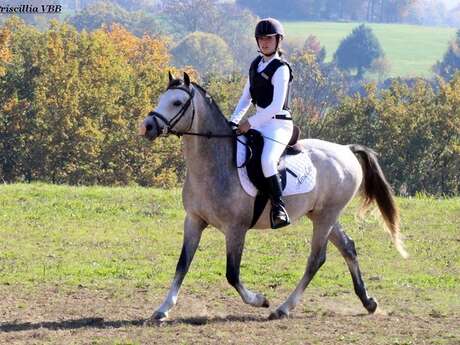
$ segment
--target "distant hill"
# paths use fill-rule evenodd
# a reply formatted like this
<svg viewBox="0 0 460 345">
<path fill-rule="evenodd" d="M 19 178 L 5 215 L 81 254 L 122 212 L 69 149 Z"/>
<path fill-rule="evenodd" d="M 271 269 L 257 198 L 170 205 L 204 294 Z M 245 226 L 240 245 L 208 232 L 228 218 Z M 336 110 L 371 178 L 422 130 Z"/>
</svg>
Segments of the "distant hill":
<svg viewBox="0 0 460 345">
<path fill-rule="evenodd" d="M 432 73 L 431 68 L 434 63 L 441 58 L 447 49 L 449 41 L 453 39 L 455 35 L 456 29 L 452 28 L 432 27 L 398 24 L 368 24 L 373 30 L 381 44 L 391 65 L 391 69 L 390 76 L 430 76 Z M 284 24 L 286 31 L 287 39 L 296 44 L 301 45 L 309 35 L 314 35 L 318 37 L 322 45 L 326 46 L 327 54 L 327 61 L 330 61 L 341 40 L 351 33 L 352 29 L 361 23 L 304 22 L 285 22 Z"/>
</svg>

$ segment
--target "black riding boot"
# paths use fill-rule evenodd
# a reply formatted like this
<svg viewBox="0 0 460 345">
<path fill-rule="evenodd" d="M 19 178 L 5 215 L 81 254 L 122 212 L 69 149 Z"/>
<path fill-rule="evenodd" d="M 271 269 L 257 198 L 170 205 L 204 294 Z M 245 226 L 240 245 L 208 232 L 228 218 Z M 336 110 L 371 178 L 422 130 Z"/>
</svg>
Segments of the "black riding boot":
<svg viewBox="0 0 460 345">
<path fill-rule="evenodd" d="M 269 194 L 271 201 L 272 206 L 270 215 L 271 225 L 272 229 L 277 229 L 289 225 L 290 223 L 289 217 L 286 210 L 283 202 L 281 198 L 282 192 L 281 182 L 277 174 L 266 178 L 269 190 Z"/>
</svg>

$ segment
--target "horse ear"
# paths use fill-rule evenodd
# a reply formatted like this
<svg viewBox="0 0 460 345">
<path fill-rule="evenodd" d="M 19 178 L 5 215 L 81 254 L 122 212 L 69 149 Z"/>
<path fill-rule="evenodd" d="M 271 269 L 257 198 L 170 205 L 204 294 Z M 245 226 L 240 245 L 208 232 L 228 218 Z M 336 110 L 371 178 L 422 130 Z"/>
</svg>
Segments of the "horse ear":
<svg viewBox="0 0 460 345">
<path fill-rule="evenodd" d="M 184 73 L 184 81 L 186 86 L 190 86 L 190 79 L 189 75 L 185 72 Z"/>
<path fill-rule="evenodd" d="M 170 82 L 174 79 L 175 79 L 174 75 L 170 72 L 172 71 L 168 71 L 169 82 Z"/>
</svg>

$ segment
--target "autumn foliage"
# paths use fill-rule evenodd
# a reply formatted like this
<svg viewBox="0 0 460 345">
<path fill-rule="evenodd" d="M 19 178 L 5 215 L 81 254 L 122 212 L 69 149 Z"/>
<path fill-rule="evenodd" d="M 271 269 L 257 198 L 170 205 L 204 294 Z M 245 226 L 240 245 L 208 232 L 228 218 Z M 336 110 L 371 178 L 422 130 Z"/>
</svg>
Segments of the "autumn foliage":
<svg viewBox="0 0 460 345">
<path fill-rule="evenodd" d="M 48 30 L 41 32 L 16 19 L 11 19 L 0 30 L 0 181 L 9 182 L 38 180 L 54 183 L 119 185 L 136 184 L 161 187 L 176 186 L 183 181 L 185 169 L 180 140 L 175 137 L 162 138 L 152 144 L 137 136 L 137 125 L 153 107 L 166 85 L 171 62 L 168 52 L 169 39 L 164 37 L 135 36 L 122 27 L 115 25 L 90 32 L 78 32 L 73 26 L 53 22 Z M 292 111 L 296 124 L 302 127 L 303 137 L 319 138 L 344 144 L 354 143 L 367 145 L 378 152 L 384 171 L 397 193 L 412 195 L 418 192 L 440 195 L 460 195 L 460 74 L 454 75 L 450 81 L 439 80 L 435 83 L 420 79 L 410 85 L 403 80 L 395 81 L 387 88 L 378 88 L 372 84 L 353 96 L 346 96 L 346 80 L 333 65 L 325 63 L 318 49 L 308 49 L 289 56 L 295 79 L 292 86 Z M 238 101 L 247 76 L 236 73 L 229 75 L 209 74 L 201 82 L 196 71 L 188 70 L 209 92 L 228 118 Z"/>
<path fill-rule="evenodd" d="M 146 36 L 138 38 L 119 26 L 79 33 L 71 26 L 54 22 L 46 32 L 40 32 L 14 18 L 8 22 L 0 32 L 0 134 L 0 175 L 4 181 L 39 180 L 55 183 L 84 184 L 122 184 L 137 183 L 143 185 L 169 186 L 177 183 L 183 173 L 180 144 L 176 138 L 158 141 L 154 147 L 137 137 L 136 130 L 139 122 L 152 109 L 157 97 L 166 85 L 169 57 L 165 40 Z"/>
</svg>

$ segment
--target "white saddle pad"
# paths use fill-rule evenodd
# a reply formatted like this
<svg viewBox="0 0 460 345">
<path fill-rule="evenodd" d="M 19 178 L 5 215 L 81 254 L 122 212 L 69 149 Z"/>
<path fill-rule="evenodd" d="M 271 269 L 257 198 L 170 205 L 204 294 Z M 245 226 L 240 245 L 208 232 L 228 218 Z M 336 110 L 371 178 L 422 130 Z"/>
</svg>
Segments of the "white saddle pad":
<svg viewBox="0 0 460 345">
<path fill-rule="evenodd" d="M 314 188 L 316 181 L 316 169 L 313 164 L 308 153 L 308 149 L 296 155 L 288 155 L 281 159 L 280 166 L 285 166 L 289 171 L 286 172 L 286 186 L 282 194 L 285 196 L 306 193 L 310 191 Z M 241 168 L 238 168 L 238 172 L 241 185 L 248 195 L 255 197 L 258 193 L 256 188 L 249 179 L 246 167 Z M 246 147 L 243 143 L 246 143 L 246 138 L 240 135 L 239 139 L 242 143 L 237 142 L 237 166 L 241 166 L 244 164 L 246 157 Z"/>
</svg>

